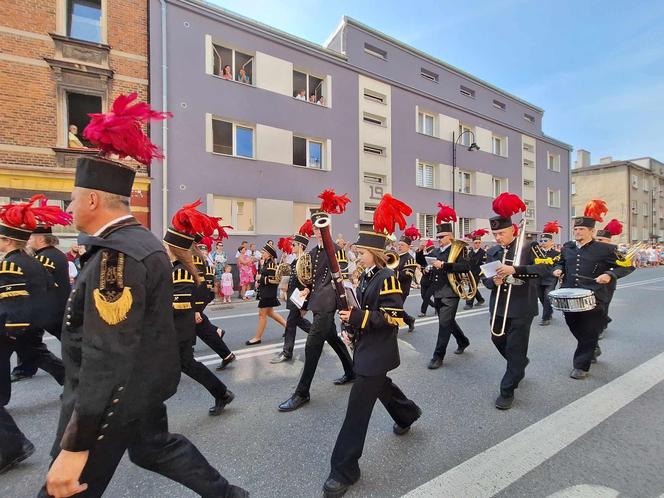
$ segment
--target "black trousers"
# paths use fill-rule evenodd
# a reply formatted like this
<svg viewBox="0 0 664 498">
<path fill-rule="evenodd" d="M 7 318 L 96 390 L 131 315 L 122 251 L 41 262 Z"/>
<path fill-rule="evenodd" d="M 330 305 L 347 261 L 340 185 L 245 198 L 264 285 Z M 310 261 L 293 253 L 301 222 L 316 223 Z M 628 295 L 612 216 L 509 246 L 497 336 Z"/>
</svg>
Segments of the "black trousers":
<svg viewBox="0 0 664 498">
<path fill-rule="evenodd" d="M 384 374 L 377 376 L 366 376 L 358 375 L 350 391 L 346 415 L 335 445 L 331 458 L 331 468 L 330 477 L 346 484 L 351 484 L 357 481 L 360 476 L 359 460 L 362 455 L 369 423 L 376 400 L 379 399 L 394 421 L 402 427 L 407 427 L 417 420 L 421 412 L 416 404 L 405 396 L 396 384 Z"/>
<path fill-rule="evenodd" d="M 423 279 L 421 285 L 421 296 L 422 302 L 420 312 L 425 315 L 429 306 L 434 307 L 433 297 L 435 290 L 434 286 L 429 283 L 428 279 Z"/>
<path fill-rule="evenodd" d="M 0 336 L 0 406 L 5 406 L 9 401 L 11 396 L 10 361 L 11 356 L 14 352 L 31 361 L 39 368 L 49 373 L 60 385 L 64 385 L 64 366 L 61 360 L 51 353 L 35 331 L 27 331 L 10 338 L 7 336 Z"/>
<path fill-rule="evenodd" d="M 608 325 L 612 320 L 609 315 L 609 307 L 613 298 L 615 291 L 615 287 L 611 287 L 608 291 L 608 296 L 607 301 L 604 305 L 604 321 L 603 330 L 605 330 L 606 329 Z"/>
<path fill-rule="evenodd" d="M 527 354 L 529 341 L 530 329 L 532 323 L 533 317 L 529 317 L 507 318 L 504 335 L 496 336 L 492 334 L 492 341 L 499 352 L 507 361 L 506 370 L 501 382 L 500 387 L 501 394 L 508 397 L 512 396 L 519 383 L 525 377 L 525 369 L 529 361 Z M 494 326 L 495 333 L 500 333 L 503 321 L 503 317 L 497 315 Z"/>
<path fill-rule="evenodd" d="M 201 313 L 202 322 L 196 324 L 195 328 L 197 337 L 198 337 L 219 356 L 223 359 L 228 357 L 232 352 L 217 332 L 218 327 L 211 323 L 208 317 L 203 313 Z"/>
<path fill-rule="evenodd" d="M 551 291 L 555 289 L 557 283 L 553 283 L 548 285 L 537 285 L 538 298 L 542 305 L 543 309 L 542 316 L 542 320 L 550 320 L 553 314 L 553 310 L 548 296 Z"/>
<path fill-rule="evenodd" d="M 192 339 L 179 342 L 179 348 L 181 367 L 181 371 L 188 376 L 205 387 L 215 399 L 224 396 L 227 391 L 226 385 L 213 373 L 204 365 L 194 359 L 194 347 L 195 339 Z"/>
<path fill-rule="evenodd" d="M 574 354 L 573 361 L 573 368 L 588 371 L 590 367 L 594 349 L 597 345 L 599 335 L 603 329 L 606 322 L 605 315 L 605 304 L 598 302 L 596 306 L 593 310 L 582 312 L 564 312 L 566 322 L 571 332 L 577 340 L 577 347 Z"/>
<path fill-rule="evenodd" d="M 335 322 L 335 311 L 325 312 L 314 313 L 313 322 L 305 344 L 305 361 L 303 370 L 300 380 L 294 393 L 304 397 L 309 397 L 310 387 L 323 349 L 324 343 L 327 341 L 338 356 L 341 361 L 345 374 L 351 376 L 353 375 L 353 364 L 348 350 L 342 340 L 337 334 Z"/>
<path fill-rule="evenodd" d="M 32 354 L 28 351 L 17 351 L 17 364 L 12 373 L 21 374 L 27 376 L 34 376 L 39 368 L 38 364 L 38 355 Z M 26 333 L 25 342 L 31 344 L 35 351 L 46 347 L 43 343 L 44 330 L 31 330 Z M 61 328 L 61 321 L 48 326 L 45 330 L 60 340 Z M 60 361 L 57 357 L 51 355 L 56 361 Z"/>
<path fill-rule="evenodd" d="M 11 416 L 5 408 L 6 407 L 0 405 L 0 455 L 3 460 L 8 460 L 12 457 L 20 453 L 23 443 L 28 440 L 20 430 Z"/>
<path fill-rule="evenodd" d="M 459 301 L 459 298 L 440 298 L 434 299 L 439 321 L 438 336 L 433 356 L 442 359 L 444 358 L 451 334 L 455 337 L 458 347 L 463 348 L 467 347 L 470 343 L 469 339 L 465 336 L 455 319 L 456 314 Z"/>
<path fill-rule="evenodd" d="M 484 303 L 485 301 L 481 294 L 479 290 L 480 277 L 480 273 L 479 271 L 477 272 L 472 272 L 476 283 L 477 285 L 477 289 L 476 293 L 473 297 L 472 299 L 466 300 L 466 305 L 471 306 L 473 306 L 474 302 L 480 303 Z"/>
<path fill-rule="evenodd" d="M 86 491 L 75 496 L 85 498 L 96 498 L 102 496 L 116 469 L 126 449 L 131 461 L 140 467 L 162 475 L 185 486 L 201 496 L 213 498 L 225 497 L 229 486 L 228 481 L 215 470 L 193 444 L 182 435 L 169 433 L 166 408 L 163 404 L 155 407 L 142 420 L 133 422 L 110 431 L 107 437 L 97 443 L 90 451 L 87 463 L 83 470 L 79 482 L 89 484 Z M 38 496 L 44 498 L 48 496 L 44 486 Z"/>
<path fill-rule="evenodd" d="M 284 335 L 284 344 L 283 353 L 286 357 L 291 358 L 293 354 L 297 326 L 309 335 L 312 324 L 311 322 L 303 317 L 300 309 L 290 309 L 286 321 L 286 325 Z"/>
</svg>

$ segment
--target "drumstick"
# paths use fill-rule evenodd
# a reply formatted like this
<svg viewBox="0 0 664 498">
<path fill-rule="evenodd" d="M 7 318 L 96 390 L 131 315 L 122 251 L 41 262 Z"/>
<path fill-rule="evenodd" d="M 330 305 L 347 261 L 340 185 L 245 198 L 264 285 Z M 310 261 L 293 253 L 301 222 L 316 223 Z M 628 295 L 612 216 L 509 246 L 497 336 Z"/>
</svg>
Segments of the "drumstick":
<svg viewBox="0 0 664 498">
<path fill-rule="evenodd" d="M 593 277 L 586 276 L 578 274 L 572 274 L 571 277 L 574 278 L 578 278 L 580 279 L 592 281 L 596 281 L 597 280 Z"/>
</svg>

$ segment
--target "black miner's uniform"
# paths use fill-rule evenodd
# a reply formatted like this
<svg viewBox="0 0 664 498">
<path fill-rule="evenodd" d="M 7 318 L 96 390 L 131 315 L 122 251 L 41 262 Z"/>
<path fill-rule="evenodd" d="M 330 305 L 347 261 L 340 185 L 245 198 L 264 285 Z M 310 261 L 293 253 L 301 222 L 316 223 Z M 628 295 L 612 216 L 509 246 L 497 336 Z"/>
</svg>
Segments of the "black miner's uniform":
<svg viewBox="0 0 664 498">
<path fill-rule="evenodd" d="M 54 246 L 48 246 L 35 251 L 35 257 L 50 274 L 55 285 L 49 292 L 52 296 L 48 302 L 48 306 L 53 308 L 49 312 L 50 322 L 45 325 L 44 329 L 59 340 L 61 331 L 64 312 L 71 289 L 69 274 L 69 263 L 65 254 Z M 19 353 L 17 365 L 13 370 L 13 374 L 23 377 L 29 377 L 34 376 L 38 368 L 34 360 L 25 358 Z M 36 348 L 42 343 L 43 331 L 30 336 Z"/>
<path fill-rule="evenodd" d="M 481 270 L 480 266 L 486 262 L 486 251 L 480 247 L 476 252 L 473 247 L 468 249 L 468 259 L 470 267 L 470 271 L 473 275 L 476 283 L 478 284 L 476 294 L 472 299 L 466 300 L 466 305 L 472 307 L 475 300 L 479 304 L 483 304 L 485 301 L 480 293 L 479 287 Z"/>
<path fill-rule="evenodd" d="M 538 315 L 537 292 L 536 287 L 540 276 L 545 275 L 551 270 L 545 264 L 535 264 L 534 253 L 529 250 L 524 250 L 521 256 L 521 261 L 509 266 L 514 266 L 516 272 L 512 277 L 521 281 L 521 285 L 512 285 L 509 306 L 506 310 L 506 301 L 510 286 L 505 283 L 499 289 L 495 284 L 492 278 L 483 278 L 484 285 L 491 290 L 490 305 L 490 321 L 493 314 L 496 299 L 499 298 L 492 338 L 493 343 L 501 355 L 507 360 L 506 371 L 501 381 L 500 388 L 501 395 L 508 398 L 512 397 L 515 390 L 525 374 L 525 369 L 529 361 L 527 357 L 530 329 L 533 318 Z M 505 248 L 496 244 L 487 251 L 487 263 L 503 260 Z M 507 247 L 506 261 L 513 261 L 517 237 Z M 507 319 L 504 334 L 499 336 L 494 334 L 500 334 L 505 315 Z"/>
<path fill-rule="evenodd" d="M 89 457 L 79 481 L 89 486 L 82 496 L 101 497 L 126 449 L 131 461 L 142 467 L 177 481 L 204 496 L 224 496 L 229 484 L 206 460 L 191 442 L 181 435 L 169 433 L 164 401 L 175 393 L 180 375 L 177 339 L 172 314 L 166 311 L 172 307 L 173 292 L 170 263 L 161 241 L 132 218 L 117 221 L 97 236 L 83 236 L 80 241 L 88 249 L 82 258 L 82 267 L 68 302 L 62 333 L 63 360 L 66 367 L 65 386 L 57 437 L 51 454 L 56 457 L 60 450 L 79 451 L 89 450 Z M 44 487 L 39 497 L 48 496 Z"/>
<path fill-rule="evenodd" d="M 397 270 L 398 279 L 402 290 L 403 300 L 404 304 L 411 290 L 411 284 L 415 274 L 418 264 L 410 253 L 406 251 L 406 253 L 399 255 L 399 264 Z M 415 322 L 415 318 L 409 315 L 404 308 L 404 322 L 409 325 L 409 329 L 413 327 Z"/>
<path fill-rule="evenodd" d="M 308 334 L 311 328 L 311 322 L 302 316 L 302 311 L 306 309 L 307 302 L 301 311 L 289 298 L 296 288 L 301 291 L 304 290 L 304 286 L 298 280 L 296 272 L 296 266 L 298 259 L 294 259 L 290 265 L 290 272 L 286 298 L 286 307 L 289 312 L 286 321 L 286 325 L 284 335 L 284 342 L 283 355 L 288 358 L 292 358 L 296 333 L 296 328 L 298 327 Z"/>
<path fill-rule="evenodd" d="M 592 290 L 595 296 L 596 306 L 593 310 L 581 312 L 565 312 L 565 319 L 572 333 L 577 340 L 577 346 L 573 360 L 573 367 L 587 372 L 590 367 L 593 355 L 593 351 L 597 343 L 599 335 L 603 329 L 606 321 L 605 309 L 609 301 L 610 289 L 609 285 L 596 283 L 593 279 L 605 273 L 611 277 L 612 281 L 630 273 L 634 269 L 629 265 L 625 267 L 621 266 L 622 258 L 618 255 L 615 245 L 592 240 L 578 248 L 575 241 L 569 241 L 563 245 L 560 260 L 554 265 L 554 269 L 560 269 L 564 273 L 561 288 L 580 288 Z"/>
<path fill-rule="evenodd" d="M 550 249 L 546 250 L 540 246 L 541 253 L 545 260 L 547 260 L 547 264 L 549 271 L 542 275 L 538 283 L 537 290 L 539 300 L 542 304 L 543 309 L 542 320 L 546 321 L 551 319 L 553 311 L 548 296 L 551 291 L 555 289 L 558 279 L 553 276 L 553 268 L 552 264 L 555 263 L 554 258 L 558 257 L 560 253 L 552 247 Z M 537 257 L 536 261 L 540 261 Z M 549 264 L 548 260 L 552 260 Z"/>
</svg>

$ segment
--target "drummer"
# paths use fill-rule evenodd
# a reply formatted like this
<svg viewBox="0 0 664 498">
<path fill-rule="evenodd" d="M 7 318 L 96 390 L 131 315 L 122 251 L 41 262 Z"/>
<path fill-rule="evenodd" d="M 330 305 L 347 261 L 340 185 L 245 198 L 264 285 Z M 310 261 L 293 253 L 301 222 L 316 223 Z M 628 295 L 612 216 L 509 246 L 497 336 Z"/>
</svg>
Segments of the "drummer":
<svg viewBox="0 0 664 498">
<path fill-rule="evenodd" d="M 584 379 L 588 374 L 593 357 L 593 352 L 604 324 L 604 310 L 608 301 L 608 285 L 618 277 L 613 269 L 616 265 L 621 266 L 625 264 L 613 245 L 593 240 L 595 222 L 602 221 L 602 217 L 607 211 L 606 204 L 600 200 L 592 200 L 586 206 L 583 216 L 573 218 L 574 241 L 569 241 L 563 245 L 560 259 L 554 266 L 554 276 L 563 278 L 561 288 L 570 288 L 587 289 L 594 293 L 596 304 L 592 309 L 578 312 L 564 312 L 566 322 L 571 332 L 577 340 L 577 346 L 573 359 L 573 368 L 570 373 L 572 379 Z"/>
</svg>

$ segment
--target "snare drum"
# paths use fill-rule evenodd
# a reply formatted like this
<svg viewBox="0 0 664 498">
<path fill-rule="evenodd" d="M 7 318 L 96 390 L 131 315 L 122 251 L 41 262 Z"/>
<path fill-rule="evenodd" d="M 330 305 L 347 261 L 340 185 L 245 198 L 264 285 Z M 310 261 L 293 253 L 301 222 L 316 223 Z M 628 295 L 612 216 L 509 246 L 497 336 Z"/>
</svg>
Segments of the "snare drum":
<svg viewBox="0 0 664 498">
<path fill-rule="evenodd" d="M 560 289 L 552 290 L 548 295 L 552 308 L 560 311 L 569 312 L 579 312 L 590 311 L 596 307 L 596 300 L 594 294 L 591 290 L 578 288 L 562 288 Z"/>
</svg>

